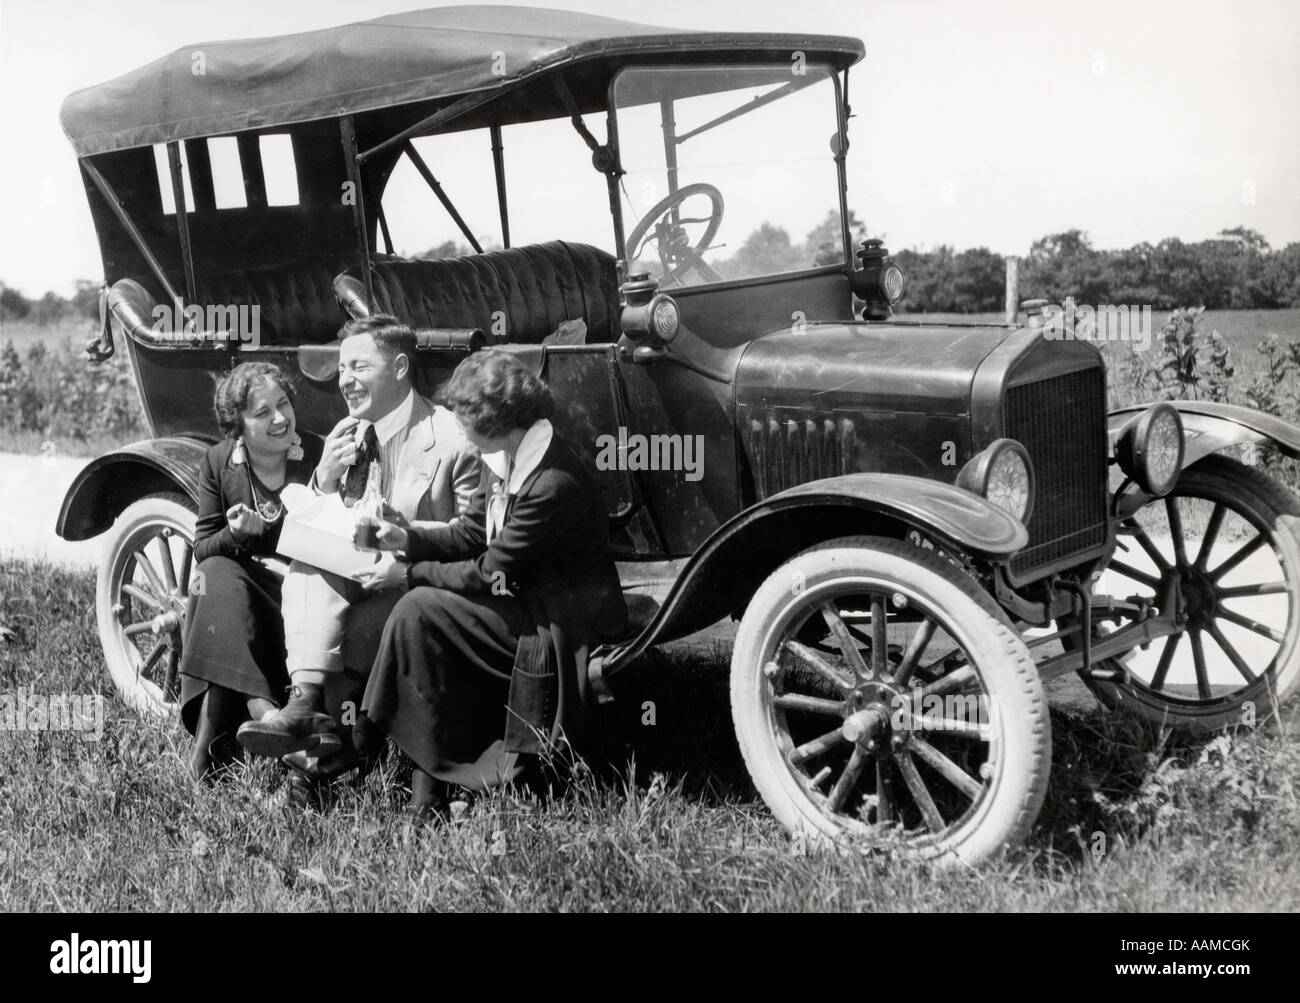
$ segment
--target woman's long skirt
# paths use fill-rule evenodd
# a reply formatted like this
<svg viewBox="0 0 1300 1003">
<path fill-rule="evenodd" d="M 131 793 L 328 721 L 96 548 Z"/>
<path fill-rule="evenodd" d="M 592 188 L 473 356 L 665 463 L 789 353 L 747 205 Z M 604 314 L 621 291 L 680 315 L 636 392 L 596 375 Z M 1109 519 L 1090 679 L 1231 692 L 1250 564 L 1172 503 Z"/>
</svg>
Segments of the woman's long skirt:
<svg viewBox="0 0 1300 1003">
<path fill-rule="evenodd" d="M 511 675 L 519 636 L 527 620 L 524 606 L 510 596 L 469 596 L 428 586 L 415 588 L 400 599 L 387 622 L 363 701 L 363 709 L 421 769 L 439 779 L 473 789 L 482 789 L 513 778 L 518 772 L 516 757 L 505 753 L 503 740 Z"/>
<path fill-rule="evenodd" d="M 182 721 L 193 735 L 203 697 L 210 686 L 218 685 L 248 697 L 265 697 L 278 705 L 283 703 L 289 679 L 285 664 L 285 643 L 281 606 L 280 577 L 259 564 L 219 556 L 206 559 L 199 564 L 204 591 L 198 598 L 187 631 L 180 665 Z"/>
</svg>

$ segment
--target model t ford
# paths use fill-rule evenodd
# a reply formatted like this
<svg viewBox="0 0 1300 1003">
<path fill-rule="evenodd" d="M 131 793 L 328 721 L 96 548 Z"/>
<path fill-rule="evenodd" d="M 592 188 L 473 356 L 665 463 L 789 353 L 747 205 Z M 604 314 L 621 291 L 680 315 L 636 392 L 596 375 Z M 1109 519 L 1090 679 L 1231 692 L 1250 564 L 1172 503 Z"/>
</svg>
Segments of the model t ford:
<svg viewBox="0 0 1300 1003">
<path fill-rule="evenodd" d="M 853 37 L 685 32 L 583 15 L 512 8 L 444 8 L 285 37 L 194 46 L 68 99 L 61 115 L 79 159 L 105 265 L 105 326 L 91 356 L 128 352 L 153 437 L 96 459 L 70 488 L 57 522 L 70 541 L 109 532 L 98 584 L 98 619 L 107 665 L 123 697 L 144 708 L 172 701 L 187 604 L 197 461 L 214 436 L 209 374 L 257 357 L 300 372 L 299 424 L 323 433 L 340 417 L 335 338 L 346 317 L 391 312 L 420 330 L 419 387 L 431 394 L 464 354 L 498 344 L 536 368 L 556 393 L 558 428 L 584 452 L 605 496 L 631 606 L 643 612 L 635 634 L 593 658 L 590 683 L 602 692 L 647 648 L 738 617 L 731 676 L 732 710 L 740 747 L 758 790 L 785 827 L 839 840 L 892 830 L 920 855 L 972 861 L 1026 835 L 1048 784 L 1051 736 L 1043 680 L 1076 672 L 1107 706 L 1173 727 L 1205 731 L 1266 718 L 1300 681 L 1300 501 L 1224 451 L 1248 441 L 1300 454 L 1300 431 L 1266 415 L 1217 404 L 1170 402 L 1108 414 L 1102 356 L 1087 340 L 1047 339 L 1033 310 L 1023 326 L 961 326 L 891 321 L 904 281 L 878 240 L 855 245 L 848 206 L 849 74 L 864 49 Z M 745 238 L 772 221 L 814 237 L 764 257 Z M 469 246 L 419 255 L 421 221 Z"/>
</svg>

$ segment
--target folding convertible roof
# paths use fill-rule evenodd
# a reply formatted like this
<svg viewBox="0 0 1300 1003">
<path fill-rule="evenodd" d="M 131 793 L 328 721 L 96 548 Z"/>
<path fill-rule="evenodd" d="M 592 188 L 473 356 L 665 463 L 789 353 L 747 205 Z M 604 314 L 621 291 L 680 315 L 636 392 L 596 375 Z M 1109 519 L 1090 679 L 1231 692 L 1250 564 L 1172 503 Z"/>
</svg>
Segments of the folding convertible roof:
<svg viewBox="0 0 1300 1003">
<path fill-rule="evenodd" d="M 860 40 L 841 36 L 688 31 L 644 25 L 594 15 L 521 7 L 467 6 L 414 11 L 320 30 L 269 38 L 206 43 L 186 47 L 109 82 L 75 92 L 64 101 L 60 120 L 79 157 L 184 139 L 263 129 L 511 88 L 525 80 L 565 66 L 603 61 L 609 64 L 660 53 L 715 55 L 728 61 L 805 51 L 809 59 L 829 60 L 837 67 L 848 67 L 865 54 Z M 604 93 L 574 93 L 583 107 L 602 106 Z"/>
</svg>

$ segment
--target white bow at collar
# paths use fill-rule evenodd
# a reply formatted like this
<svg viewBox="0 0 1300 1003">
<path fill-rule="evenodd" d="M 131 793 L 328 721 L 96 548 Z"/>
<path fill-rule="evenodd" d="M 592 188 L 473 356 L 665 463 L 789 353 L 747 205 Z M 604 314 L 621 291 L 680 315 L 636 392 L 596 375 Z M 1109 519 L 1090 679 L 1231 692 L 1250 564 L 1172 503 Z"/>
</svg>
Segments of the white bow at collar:
<svg viewBox="0 0 1300 1003">
<path fill-rule="evenodd" d="M 482 455 L 482 460 L 497 478 L 487 502 L 486 521 L 486 540 L 490 543 L 495 534 L 502 528 L 509 496 L 517 494 L 523 484 L 539 465 L 553 438 L 553 425 L 546 419 L 538 419 L 526 432 L 511 462 L 504 450 Z"/>
</svg>

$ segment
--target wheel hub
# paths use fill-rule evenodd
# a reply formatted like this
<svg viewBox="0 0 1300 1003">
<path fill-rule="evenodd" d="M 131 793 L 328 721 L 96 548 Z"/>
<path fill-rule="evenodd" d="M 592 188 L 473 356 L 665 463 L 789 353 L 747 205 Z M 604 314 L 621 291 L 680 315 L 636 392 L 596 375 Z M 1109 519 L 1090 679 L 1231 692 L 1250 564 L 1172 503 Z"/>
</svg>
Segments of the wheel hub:
<svg viewBox="0 0 1300 1003">
<path fill-rule="evenodd" d="M 151 630 L 154 634 L 169 633 L 180 630 L 181 619 L 177 612 L 170 611 L 155 617 L 149 621 Z"/>
<path fill-rule="evenodd" d="M 888 729 L 888 715 L 883 703 L 874 703 L 847 716 L 841 727 L 841 733 L 845 739 L 858 745 L 867 751 L 873 750 L 878 742 L 884 737 Z"/>
<path fill-rule="evenodd" d="M 1178 584 L 1189 622 L 1198 626 L 1204 626 L 1212 622 L 1218 605 L 1218 595 L 1215 583 L 1204 573 L 1194 568 L 1185 566 L 1177 569 Z"/>
<path fill-rule="evenodd" d="M 847 695 L 844 706 L 844 720 L 840 731 L 845 739 L 858 745 L 863 751 L 878 754 L 890 749 L 891 721 L 892 710 L 898 695 L 893 689 L 883 683 L 874 681 L 860 684 Z"/>
</svg>

